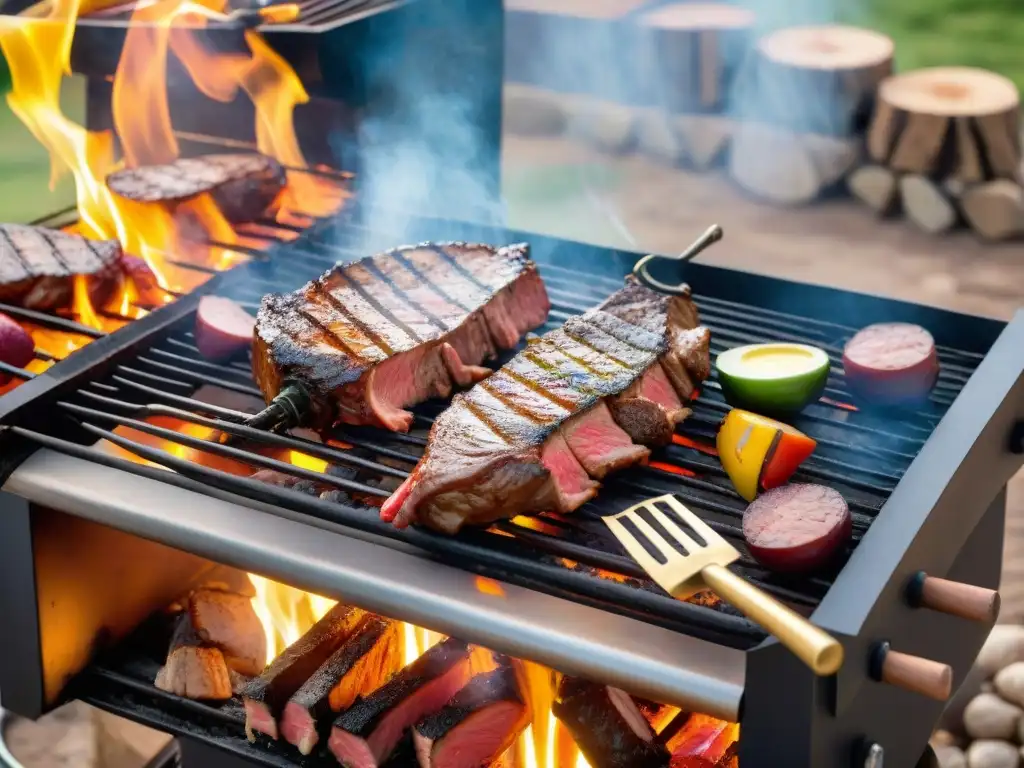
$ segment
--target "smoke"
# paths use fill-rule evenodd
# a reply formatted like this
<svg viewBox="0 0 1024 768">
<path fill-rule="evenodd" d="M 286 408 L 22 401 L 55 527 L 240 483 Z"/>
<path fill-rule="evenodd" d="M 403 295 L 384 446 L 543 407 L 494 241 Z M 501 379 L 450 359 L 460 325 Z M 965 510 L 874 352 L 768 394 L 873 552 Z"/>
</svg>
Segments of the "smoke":
<svg viewBox="0 0 1024 768">
<path fill-rule="evenodd" d="M 366 97 L 356 136 L 335 136 L 335 150 L 344 160 L 351 158 L 358 176 L 357 197 L 363 224 L 369 229 L 364 249 L 397 244 L 411 235 L 409 214 L 466 221 L 498 227 L 504 223 L 504 211 L 500 196 L 501 48 L 492 43 L 500 35 L 502 0 L 420 0 L 360 23 L 366 27 L 355 51 Z"/>
</svg>

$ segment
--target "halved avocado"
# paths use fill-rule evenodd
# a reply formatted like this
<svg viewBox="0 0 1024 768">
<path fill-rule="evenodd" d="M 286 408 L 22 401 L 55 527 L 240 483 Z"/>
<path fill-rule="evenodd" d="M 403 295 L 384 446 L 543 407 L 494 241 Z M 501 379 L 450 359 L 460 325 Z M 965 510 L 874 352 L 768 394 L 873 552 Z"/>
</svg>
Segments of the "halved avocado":
<svg viewBox="0 0 1024 768">
<path fill-rule="evenodd" d="M 825 388 L 830 369 L 830 360 L 824 350 L 808 345 L 785 343 L 771 343 L 742 346 L 723 352 L 717 358 L 718 379 L 727 402 L 736 407 L 763 414 L 795 413 L 819 398 Z"/>
</svg>

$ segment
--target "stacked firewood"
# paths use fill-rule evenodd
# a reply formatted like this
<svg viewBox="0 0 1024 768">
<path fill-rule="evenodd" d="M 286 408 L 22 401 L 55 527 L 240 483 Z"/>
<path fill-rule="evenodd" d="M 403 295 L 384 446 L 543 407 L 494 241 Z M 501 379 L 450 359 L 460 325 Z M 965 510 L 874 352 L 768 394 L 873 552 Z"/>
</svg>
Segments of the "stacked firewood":
<svg viewBox="0 0 1024 768">
<path fill-rule="evenodd" d="M 848 184 L 854 195 L 882 216 L 899 211 L 925 232 L 940 234 L 963 222 L 984 239 L 1001 240 L 1024 234 L 1024 196 L 1020 176 L 1021 154 L 1019 93 L 1013 83 L 1001 76 L 981 69 L 945 67 L 917 70 L 893 76 L 882 82 L 867 139 L 869 162 L 852 174 Z"/>
</svg>

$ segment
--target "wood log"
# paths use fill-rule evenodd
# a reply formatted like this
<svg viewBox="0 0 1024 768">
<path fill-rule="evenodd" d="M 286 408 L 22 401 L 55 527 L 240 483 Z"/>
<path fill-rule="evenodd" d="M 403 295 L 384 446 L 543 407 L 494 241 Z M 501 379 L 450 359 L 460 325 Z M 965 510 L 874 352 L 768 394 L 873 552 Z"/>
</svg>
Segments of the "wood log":
<svg viewBox="0 0 1024 768">
<path fill-rule="evenodd" d="M 746 119 L 780 127 L 794 132 L 849 137 L 862 134 L 867 125 L 878 84 L 891 74 L 894 45 L 890 38 L 870 30 L 840 25 L 789 27 L 767 35 L 759 41 L 749 70 L 743 74 L 737 96 L 737 106 Z"/>
<path fill-rule="evenodd" d="M 729 169 L 732 177 L 743 188 L 760 198 L 780 205 L 798 205 L 810 202 L 845 178 L 858 160 L 858 143 L 852 139 L 812 134 L 799 134 L 763 124 L 748 123 L 738 126 L 732 144 Z"/>
<path fill-rule="evenodd" d="M 899 190 L 903 210 L 908 219 L 928 234 L 939 234 L 951 230 L 956 224 L 958 220 L 957 210 L 949 196 L 941 186 L 930 178 L 919 175 L 908 175 L 899 179 Z"/>
<path fill-rule="evenodd" d="M 749 50 L 755 18 L 751 11 L 726 3 L 684 2 L 665 5 L 639 16 L 642 45 L 641 78 L 646 82 L 651 105 L 678 114 L 706 113 L 721 114 L 727 109 L 733 81 Z"/>
<path fill-rule="evenodd" d="M 636 111 L 623 104 L 588 97 L 578 96 L 566 99 L 568 113 L 566 126 L 568 134 L 582 139 L 588 143 L 605 152 L 616 154 L 626 152 L 634 146 L 636 135 Z"/>
<path fill-rule="evenodd" d="M 555 136 L 564 132 L 566 125 L 566 115 L 563 106 L 564 97 L 551 91 L 513 83 L 506 83 L 503 89 L 503 124 L 505 129 L 511 133 L 526 136 Z"/>
<path fill-rule="evenodd" d="M 961 196 L 961 209 L 966 221 L 973 231 L 986 240 L 998 241 L 1018 237 L 1024 234 L 1024 191 L 1019 183 L 1005 179 L 1000 179 L 972 186 L 966 189 Z"/>
<path fill-rule="evenodd" d="M 1019 122 L 1020 99 L 1016 86 L 1005 77 L 985 70 L 960 67 L 938 67 L 912 71 L 887 78 L 879 88 L 875 112 L 868 133 L 868 153 L 875 162 L 887 165 L 896 172 L 922 175 L 938 178 L 952 177 L 968 184 L 1000 178 L 1016 179 L 1021 163 L 1021 144 Z"/>
<path fill-rule="evenodd" d="M 747 123 L 739 126 L 732 142 L 729 170 L 732 177 L 743 189 L 757 197 L 781 205 L 802 205 L 814 199 L 822 188 L 822 180 L 810 154 L 792 133 L 756 123 Z"/>
<path fill-rule="evenodd" d="M 875 165 L 864 165 L 852 172 L 847 180 L 848 188 L 851 194 L 879 216 L 887 216 L 894 212 L 897 206 L 898 200 L 897 177 L 886 167 Z"/>
</svg>

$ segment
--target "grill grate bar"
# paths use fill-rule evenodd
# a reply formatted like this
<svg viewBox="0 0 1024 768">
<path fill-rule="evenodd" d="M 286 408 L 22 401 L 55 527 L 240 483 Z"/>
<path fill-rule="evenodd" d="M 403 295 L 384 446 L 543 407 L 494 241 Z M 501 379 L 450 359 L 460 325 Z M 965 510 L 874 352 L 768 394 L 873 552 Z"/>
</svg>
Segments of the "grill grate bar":
<svg viewBox="0 0 1024 768">
<path fill-rule="evenodd" d="M 766 634 L 753 623 L 741 617 L 710 608 L 681 601 L 640 586 L 632 586 L 537 560 L 536 552 L 526 549 L 509 537 L 481 531 L 466 531 L 455 538 L 416 528 L 398 530 L 371 514 L 340 504 L 328 502 L 286 489 L 219 471 L 134 442 L 90 424 L 89 431 L 150 462 L 172 469 L 174 474 L 21 427 L 7 426 L 8 432 L 55 451 L 203 493 L 212 488 L 267 504 L 267 510 L 287 517 L 290 510 L 312 520 L 357 530 L 378 537 L 382 545 L 401 548 L 412 545 L 462 569 L 555 594 L 570 594 L 574 600 L 733 647 L 748 647 L 764 639 Z"/>
<path fill-rule="evenodd" d="M 349 491 L 375 496 L 388 495 L 379 488 L 327 474 L 321 473 L 224 444 L 187 435 L 142 421 L 66 402 L 58 402 L 59 407 L 83 417 L 110 422 L 201 451 L 261 468 L 292 475 L 303 479 L 330 485 Z M 110 439 L 112 435 L 122 440 L 117 443 L 127 450 L 132 450 L 133 442 L 117 436 L 114 432 L 97 427 L 86 420 L 80 424 L 95 435 Z"/>
<path fill-rule="evenodd" d="M 0 361 L 0 374 L 8 376 L 12 376 L 21 380 L 25 381 L 33 379 L 37 374 L 27 370 L 2 361 Z"/>
<path fill-rule="evenodd" d="M 96 402 L 131 413 L 140 418 L 148 416 L 166 416 L 231 434 L 249 441 L 301 452 L 327 462 L 343 464 L 402 479 L 407 477 L 408 473 L 378 462 L 371 461 L 342 450 L 337 450 L 311 441 L 256 429 L 220 419 L 207 418 L 182 409 L 156 404 L 140 405 L 81 390 L 80 394 Z M 331 476 L 313 472 L 317 479 Z"/>
<path fill-rule="evenodd" d="M 10 316 L 31 322 L 51 329 L 67 331 L 95 339 L 103 338 L 107 334 L 102 331 L 66 318 L 2 303 L 0 303 L 0 312 Z"/>
</svg>

